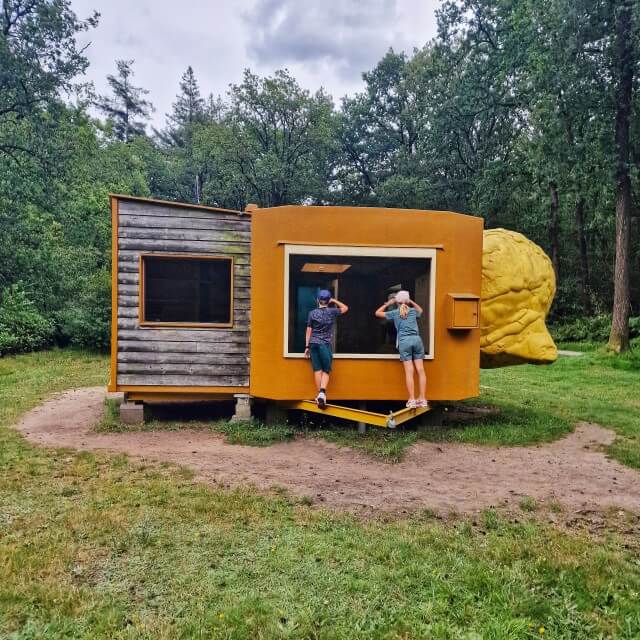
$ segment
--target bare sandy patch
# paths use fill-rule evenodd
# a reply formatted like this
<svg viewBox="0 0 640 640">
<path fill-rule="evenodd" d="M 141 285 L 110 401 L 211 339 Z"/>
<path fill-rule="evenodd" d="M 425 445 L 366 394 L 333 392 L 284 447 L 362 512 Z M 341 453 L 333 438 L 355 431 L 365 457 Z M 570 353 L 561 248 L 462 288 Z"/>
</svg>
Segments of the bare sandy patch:
<svg viewBox="0 0 640 640">
<path fill-rule="evenodd" d="M 613 441 L 616 434 L 595 424 L 579 423 L 573 433 L 553 443 L 536 446 L 499 448 L 452 443 L 419 443 L 412 446 L 402 462 L 394 464 L 379 461 L 358 452 L 313 438 L 303 438 L 262 448 L 228 444 L 216 433 L 200 430 L 137 432 L 102 434 L 94 430 L 103 414 L 105 394 L 104 388 L 84 388 L 67 391 L 54 397 L 25 415 L 17 427 L 30 441 L 39 445 L 126 454 L 146 461 L 171 462 L 191 469 L 198 481 L 225 486 L 253 485 L 262 490 L 283 486 L 295 496 L 309 496 L 316 504 L 350 511 L 397 512 L 429 508 L 439 513 L 472 513 L 493 506 L 515 510 L 524 497 L 543 503 L 558 502 L 565 509 L 576 513 L 594 511 L 601 512 L 614 508 L 640 513 L 640 473 L 608 458 L 602 448 Z"/>
</svg>

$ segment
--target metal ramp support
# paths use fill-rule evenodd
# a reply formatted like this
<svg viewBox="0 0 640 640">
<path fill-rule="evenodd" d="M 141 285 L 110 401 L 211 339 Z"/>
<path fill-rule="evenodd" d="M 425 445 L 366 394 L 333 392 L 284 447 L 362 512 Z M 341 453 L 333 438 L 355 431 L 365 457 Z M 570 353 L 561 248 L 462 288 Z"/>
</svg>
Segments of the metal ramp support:
<svg viewBox="0 0 640 640">
<path fill-rule="evenodd" d="M 325 409 L 319 408 L 315 402 L 310 400 L 303 400 L 299 401 L 290 401 L 278 403 L 289 409 L 294 409 L 306 411 L 351 421 L 358 423 L 363 423 L 377 427 L 394 429 L 398 425 L 408 421 L 431 410 L 431 407 L 409 408 L 405 408 L 398 411 L 387 414 L 375 412 L 343 406 L 327 404 Z"/>
</svg>

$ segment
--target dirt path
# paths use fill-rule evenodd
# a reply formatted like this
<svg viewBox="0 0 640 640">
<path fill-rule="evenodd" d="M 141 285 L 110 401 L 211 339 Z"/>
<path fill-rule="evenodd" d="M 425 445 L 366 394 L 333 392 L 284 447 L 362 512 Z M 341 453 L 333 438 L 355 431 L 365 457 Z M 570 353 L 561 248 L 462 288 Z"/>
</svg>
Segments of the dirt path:
<svg viewBox="0 0 640 640">
<path fill-rule="evenodd" d="M 99 434 L 92 429 L 103 413 L 105 393 L 101 387 L 68 391 L 53 398 L 24 416 L 18 427 L 30 441 L 41 445 L 124 453 L 147 460 L 173 462 L 192 469 L 198 480 L 233 486 L 251 483 L 259 488 L 286 487 L 292 494 L 311 497 L 315 503 L 348 510 L 400 511 L 430 508 L 444 515 L 450 512 L 469 513 L 492 505 L 516 508 L 523 495 L 540 500 L 557 499 L 568 511 L 603 510 L 613 507 L 640 512 L 640 473 L 605 457 L 600 447 L 613 441 L 614 433 L 590 423 L 580 423 L 573 434 L 551 444 L 532 447 L 494 448 L 469 445 L 420 443 L 413 446 L 402 463 L 394 464 L 380 462 L 346 448 L 341 448 L 318 439 L 304 439 L 263 448 L 226 444 L 220 436 L 205 431 L 143 432 Z"/>
</svg>

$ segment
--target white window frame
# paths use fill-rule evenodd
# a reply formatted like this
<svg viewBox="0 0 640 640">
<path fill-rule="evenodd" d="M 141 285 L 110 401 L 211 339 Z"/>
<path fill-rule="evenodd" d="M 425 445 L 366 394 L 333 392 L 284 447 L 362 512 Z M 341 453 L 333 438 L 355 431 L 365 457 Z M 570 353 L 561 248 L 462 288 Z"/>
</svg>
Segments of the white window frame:
<svg viewBox="0 0 640 640">
<path fill-rule="evenodd" d="M 330 255 L 334 256 L 418 258 L 430 259 L 430 294 L 429 307 L 427 311 L 429 319 L 429 347 L 423 359 L 428 360 L 434 359 L 435 353 L 435 314 L 436 284 L 436 248 L 385 247 L 375 246 L 323 245 L 312 245 L 290 244 L 284 243 L 284 334 L 283 357 L 288 358 L 304 358 L 304 353 L 289 353 L 289 323 L 290 277 L 289 268 L 291 255 Z M 375 359 L 384 360 L 389 359 L 398 360 L 398 354 L 377 354 L 335 353 L 334 359 Z"/>
</svg>

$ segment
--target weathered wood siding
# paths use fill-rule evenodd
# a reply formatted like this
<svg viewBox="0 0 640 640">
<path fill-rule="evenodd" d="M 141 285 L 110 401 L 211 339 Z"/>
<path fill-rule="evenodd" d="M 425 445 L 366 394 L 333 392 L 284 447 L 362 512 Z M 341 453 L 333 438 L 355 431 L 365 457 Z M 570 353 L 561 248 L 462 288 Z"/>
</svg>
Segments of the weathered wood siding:
<svg viewBox="0 0 640 640">
<path fill-rule="evenodd" d="M 228 213 L 176 207 L 149 202 L 119 200 L 118 225 L 118 328 L 117 385 L 208 386 L 249 386 L 250 252 L 250 217 Z M 184 329 L 176 327 L 160 328 L 140 327 L 138 314 L 139 292 L 139 253 L 183 253 L 224 256 L 231 255 L 234 259 L 234 327 L 228 328 Z"/>
</svg>

